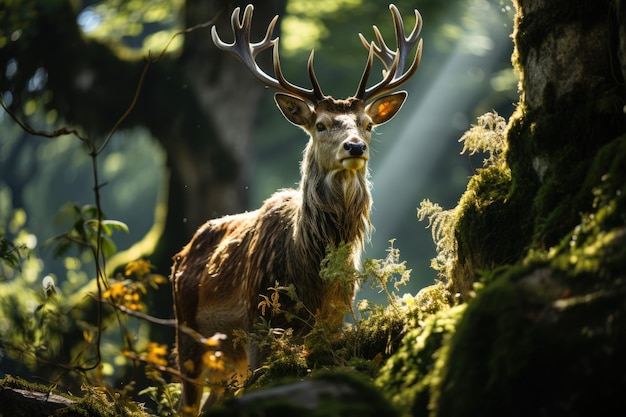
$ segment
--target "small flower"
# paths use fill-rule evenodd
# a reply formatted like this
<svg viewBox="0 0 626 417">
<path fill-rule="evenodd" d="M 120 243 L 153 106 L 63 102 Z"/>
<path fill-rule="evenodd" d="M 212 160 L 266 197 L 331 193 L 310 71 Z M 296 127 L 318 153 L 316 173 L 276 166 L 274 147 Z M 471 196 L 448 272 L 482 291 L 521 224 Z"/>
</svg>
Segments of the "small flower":
<svg viewBox="0 0 626 417">
<path fill-rule="evenodd" d="M 127 264 L 125 268 L 124 275 L 128 277 L 129 276 L 134 275 L 139 278 L 143 277 L 147 275 L 151 272 L 152 266 L 148 261 L 142 259 L 134 261 Z"/>
<path fill-rule="evenodd" d="M 148 344 L 148 349 L 146 353 L 144 358 L 146 362 L 159 366 L 167 366 L 167 361 L 165 358 L 168 352 L 167 345 L 163 345 L 153 342 Z"/>
<path fill-rule="evenodd" d="M 146 288 L 142 283 L 137 283 L 127 280 L 125 281 L 118 281 L 111 283 L 110 288 L 103 293 L 103 298 L 107 298 L 111 300 L 112 303 L 119 306 L 123 306 L 131 310 L 136 311 L 142 310 L 145 306 L 141 302 L 141 293 L 146 294 Z"/>
</svg>

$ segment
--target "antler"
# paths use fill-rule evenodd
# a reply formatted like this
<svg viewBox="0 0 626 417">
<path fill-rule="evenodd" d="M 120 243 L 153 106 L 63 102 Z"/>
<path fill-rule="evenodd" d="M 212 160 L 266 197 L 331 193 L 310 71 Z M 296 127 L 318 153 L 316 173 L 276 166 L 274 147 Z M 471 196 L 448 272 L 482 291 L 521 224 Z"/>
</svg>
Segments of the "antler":
<svg viewBox="0 0 626 417">
<path fill-rule="evenodd" d="M 416 43 L 422 26 L 422 19 L 420 13 L 415 9 L 416 24 L 409 36 L 405 37 L 404 24 L 401 16 L 395 5 L 391 4 L 389 8 L 391 12 L 395 30 L 398 48 L 395 52 L 388 48 L 380 32 L 376 26 L 372 26 L 376 37 L 376 42 L 369 43 L 363 35 L 359 34 L 360 40 L 369 51 L 367 63 L 354 97 L 367 101 L 396 89 L 407 81 L 416 71 L 420 63 L 422 48 L 422 40 L 420 39 L 414 59 L 408 70 L 403 73 L 406 59 Z M 380 59 L 385 67 L 386 73 L 383 80 L 373 86 L 365 88 L 370 74 L 373 62 L 373 55 Z"/>
<path fill-rule="evenodd" d="M 278 48 L 279 38 L 270 39 L 279 16 L 274 17 L 268 26 L 264 39 L 256 43 L 250 43 L 250 32 L 253 9 L 253 5 L 247 5 L 244 11 L 242 19 L 240 21 L 240 7 L 235 8 L 231 17 L 231 25 L 235 41 L 231 44 L 224 43 L 219 37 L 215 26 L 210 30 L 214 44 L 219 48 L 237 57 L 252 73 L 264 85 L 314 103 L 325 98 L 313 69 L 313 63 L 314 51 L 311 52 L 308 62 L 308 72 L 313 88 L 307 89 L 292 84 L 284 78 L 280 65 Z M 257 55 L 268 48 L 273 48 L 273 65 L 275 78 L 269 75 L 260 68 L 255 60 Z"/>
</svg>

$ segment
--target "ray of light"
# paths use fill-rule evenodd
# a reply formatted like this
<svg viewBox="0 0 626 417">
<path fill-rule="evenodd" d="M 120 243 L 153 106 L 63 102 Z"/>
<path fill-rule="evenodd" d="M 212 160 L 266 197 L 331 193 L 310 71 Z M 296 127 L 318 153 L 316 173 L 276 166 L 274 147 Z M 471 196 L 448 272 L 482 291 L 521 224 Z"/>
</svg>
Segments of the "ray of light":
<svg viewBox="0 0 626 417">
<path fill-rule="evenodd" d="M 511 50 L 512 46 L 509 42 L 501 42 L 495 46 L 489 55 L 480 57 L 472 56 L 458 50 L 451 55 L 427 90 L 411 92 L 404 111 L 407 115 L 396 132 L 386 127 L 381 143 L 376 144 L 378 158 L 372 160 L 374 208 L 372 212 L 372 221 L 376 228 L 372 238 L 371 246 L 366 249 L 365 258 L 384 258 L 391 239 L 395 239 L 394 246 L 400 249 L 402 257 L 410 267 L 421 271 L 428 270 L 430 262 L 429 256 L 416 257 L 416 253 L 430 252 L 434 257 L 434 245 L 430 239 L 430 231 L 425 229 L 426 224 L 417 221 L 416 210 L 421 200 L 429 197 L 424 191 L 445 151 L 459 153 L 461 146 L 457 142 L 463 131 L 469 128 L 475 116 L 472 111 L 484 92 L 479 83 L 472 82 L 470 69 L 478 60 L 490 60 L 489 65 L 483 61 L 481 67 L 488 70 L 491 65 Z M 411 290 L 432 283 L 437 273 L 433 272 L 426 277 L 412 276 Z M 458 156 L 460 171 L 467 167 L 467 158 Z M 431 247 L 426 249 L 417 247 L 426 241 Z M 467 122 L 459 127 L 458 117 Z M 452 177 L 440 183 L 452 182 Z"/>
</svg>

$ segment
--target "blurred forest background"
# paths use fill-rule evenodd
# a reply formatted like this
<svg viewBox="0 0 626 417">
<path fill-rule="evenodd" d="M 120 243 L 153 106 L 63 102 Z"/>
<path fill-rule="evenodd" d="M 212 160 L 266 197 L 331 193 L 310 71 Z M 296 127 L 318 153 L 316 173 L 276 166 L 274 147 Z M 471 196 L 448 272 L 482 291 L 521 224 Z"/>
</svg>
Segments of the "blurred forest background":
<svg viewBox="0 0 626 417">
<path fill-rule="evenodd" d="M 0 277 L 4 307 L 0 313 L 0 334 L 21 330 L 11 328 L 7 310 L 33 312 L 43 305 L 42 279 L 53 277 L 59 296 L 83 298 L 95 274 L 93 259 L 84 252 L 44 244 L 92 214 L 75 209 L 95 204 L 92 156 L 96 156 L 101 206 L 106 216 L 127 226 L 112 224 L 110 269 L 145 256 L 154 266 L 152 273 L 168 276 L 171 256 L 184 245 L 198 225 L 212 217 L 255 208 L 274 191 L 298 183 L 298 164 L 307 136 L 284 120 L 273 101 L 273 93 L 260 86 L 236 60 L 211 45 L 208 22 L 215 22 L 225 40 L 230 41 L 228 16 L 237 4 L 231 1 L 175 0 L 125 0 L 81 1 L 5 0 L 0 9 L 0 92 L 7 110 L 36 130 L 51 132 L 70 125 L 87 141 L 70 134 L 47 137 L 30 134 L 5 111 L 0 109 L 0 237 L 28 249 L 19 259 L 20 270 L 3 264 Z M 377 130 L 371 163 L 375 233 L 363 257 L 384 258 L 391 239 L 412 272 L 407 292 L 415 292 L 437 279 L 429 265 L 436 252 L 429 229 L 415 217 L 420 200 L 431 199 L 446 207 L 455 206 L 474 168 L 482 165 L 482 157 L 461 156 L 458 140 L 480 114 L 493 110 L 508 119 L 517 98 L 517 78 L 511 67 L 513 9 L 509 0 L 397 1 L 407 27 L 414 26 L 413 8 L 422 13 L 424 49 L 420 70 L 406 86 L 410 98 L 397 118 Z M 278 14 L 283 72 L 291 82 L 308 87 L 306 63 L 310 50 L 315 48 L 315 69 L 325 94 L 346 98 L 355 90 L 367 56 L 356 35 L 361 32 L 370 40 L 374 23 L 391 43 L 391 20 L 386 3 L 371 0 L 275 1 L 257 2 L 253 22 L 259 40 L 273 15 Z M 164 284 L 144 310 L 158 317 L 172 318 L 168 287 Z M 172 332 L 130 326 L 137 336 L 148 331 L 151 339 L 172 345 Z M 16 365 L 0 355 L 0 374 L 12 371 Z M 381 296 L 365 287 L 358 298 L 376 299 Z M 42 346 L 50 345 L 43 334 L 38 335 Z M 116 377 L 111 366 L 103 373 Z"/>
</svg>

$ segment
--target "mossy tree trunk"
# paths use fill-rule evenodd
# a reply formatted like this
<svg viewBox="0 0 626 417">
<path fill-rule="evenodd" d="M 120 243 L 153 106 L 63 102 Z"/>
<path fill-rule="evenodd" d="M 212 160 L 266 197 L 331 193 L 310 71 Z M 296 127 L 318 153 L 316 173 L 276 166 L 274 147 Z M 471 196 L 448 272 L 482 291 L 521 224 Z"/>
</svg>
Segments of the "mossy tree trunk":
<svg viewBox="0 0 626 417">
<path fill-rule="evenodd" d="M 507 161 L 511 171 L 511 181 L 504 192 L 489 193 L 494 187 L 477 196 L 481 203 L 462 213 L 457 232 L 459 257 L 452 290 L 466 296 L 476 278 L 476 271 L 516 262 L 531 249 L 545 250 L 556 245 L 580 222 L 580 215 L 591 210 L 594 196 L 592 191 L 597 185 L 597 173 L 590 172 L 594 158 L 599 150 L 624 132 L 624 75 L 626 71 L 626 34 L 623 1 L 519 0 L 517 4 L 518 11 L 514 35 L 515 49 L 513 60 L 520 77 L 520 102 L 510 122 L 507 137 Z"/>
<path fill-rule="evenodd" d="M 520 102 L 507 130 L 507 163 L 512 173 L 509 188 L 494 199 L 492 194 L 475 195 L 486 210 L 466 210 L 459 224 L 459 274 L 456 289 L 466 293 L 482 268 L 483 288 L 471 299 L 444 351 L 445 360 L 431 389 L 430 406 L 432 416 L 493 415 L 549 415 L 553 416 L 600 415 L 623 408 L 626 403 L 620 388 L 626 385 L 626 362 L 621 353 L 626 347 L 626 283 L 623 276 L 626 265 L 626 101 L 626 35 L 623 1 L 518 0 L 514 37 L 515 43 L 514 63 L 520 75 Z"/>
</svg>

